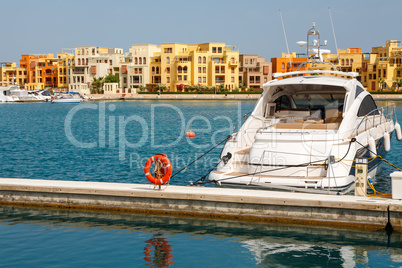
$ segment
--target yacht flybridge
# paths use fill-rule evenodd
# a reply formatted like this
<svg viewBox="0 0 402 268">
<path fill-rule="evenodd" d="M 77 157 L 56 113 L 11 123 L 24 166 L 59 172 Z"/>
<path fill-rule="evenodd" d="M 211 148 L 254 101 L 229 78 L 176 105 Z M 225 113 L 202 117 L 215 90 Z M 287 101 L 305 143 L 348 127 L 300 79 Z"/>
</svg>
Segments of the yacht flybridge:
<svg viewBox="0 0 402 268">
<path fill-rule="evenodd" d="M 263 85 L 264 90 L 253 111 L 238 131 L 226 143 L 221 153 L 221 161 L 216 169 L 210 173 L 209 180 L 219 185 L 253 186 L 312 192 L 326 191 L 345 192 L 354 187 L 354 160 L 358 157 L 369 157 L 369 171 L 373 176 L 380 161 L 375 155 L 384 156 L 390 149 L 390 136 L 396 130 L 398 140 L 402 139 L 400 125 L 393 122 L 395 104 L 390 103 L 379 109 L 371 95 L 356 78 L 357 74 L 337 71 L 332 64 L 329 69 L 320 70 L 311 68 L 326 65 L 321 61 L 319 33 L 314 27 L 308 31 L 307 40 L 314 34 L 318 39 L 313 44 L 313 48 L 307 43 L 307 49 L 310 60 L 306 65 L 308 70 L 274 74 L 275 79 Z"/>
</svg>

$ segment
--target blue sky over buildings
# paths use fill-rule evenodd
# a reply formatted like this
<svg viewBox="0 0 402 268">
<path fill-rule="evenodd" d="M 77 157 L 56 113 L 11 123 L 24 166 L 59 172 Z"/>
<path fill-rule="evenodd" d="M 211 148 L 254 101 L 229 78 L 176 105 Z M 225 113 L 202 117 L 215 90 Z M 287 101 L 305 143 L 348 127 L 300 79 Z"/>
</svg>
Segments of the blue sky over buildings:
<svg viewBox="0 0 402 268">
<path fill-rule="evenodd" d="M 231 45 L 238 46 L 241 54 L 251 53 L 266 57 L 268 62 L 271 57 L 280 57 L 286 48 L 279 11 L 282 11 L 290 51 L 302 53 L 306 52 L 295 43 L 306 38 L 306 33 L 313 21 L 320 31 L 322 39 L 328 40 L 328 49 L 335 53 L 335 46 L 328 9 L 331 8 L 338 48 L 361 47 L 364 52 L 370 52 L 372 46 L 385 46 L 385 41 L 391 39 L 402 40 L 402 0 L 339 0 L 335 1 L 323 0 L 286 0 L 278 1 L 256 0 L 246 1 L 242 0 L 222 1 L 217 0 L 193 1 L 165 1 L 83 0 L 62 1 L 58 0 L 16 1 L 2 1 L 2 35 L 0 47 L 0 62 L 9 61 L 19 61 L 21 54 L 53 53 L 61 52 L 63 48 L 72 48 L 76 46 L 97 46 L 122 48 L 126 53 L 130 44 L 157 44 L 171 42 L 190 44 L 209 42 L 225 42 Z"/>
</svg>

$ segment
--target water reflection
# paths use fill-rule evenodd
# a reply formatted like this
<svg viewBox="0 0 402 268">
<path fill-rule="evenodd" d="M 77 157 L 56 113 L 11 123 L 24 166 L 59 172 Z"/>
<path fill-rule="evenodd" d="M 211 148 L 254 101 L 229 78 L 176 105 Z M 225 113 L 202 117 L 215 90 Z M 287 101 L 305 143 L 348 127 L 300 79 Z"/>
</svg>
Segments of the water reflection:
<svg viewBox="0 0 402 268">
<path fill-rule="evenodd" d="M 172 247 L 167 239 L 161 233 L 157 233 L 150 239 L 146 240 L 146 245 L 144 249 L 144 253 L 145 255 L 144 260 L 148 263 L 145 265 L 152 267 L 169 267 L 174 263 L 173 258 L 172 251 Z"/>
<path fill-rule="evenodd" d="M 138 244 L 142 251 L 140 259 L 137 251 L 131 256 L 124 256 L 152 267 L 187 266 L 191 263 L 196 263 L 200 266 L 206 266 L 212 263 L 216 266 L 234 266 L 305 267 L 318 266 L 345 267 L 376 266 L 377 262 L 383 266 L 402 266 L 402 234 L 394 232 L 389 239 L 385 231 L 370 232 L 306 226 L 293 226 L 243 222 L 157 216 L 149 215 L 104 213 L 79 211 L 33 209 L 3 206 L 0 210 L 0 230 L 4 234 L 8 226 L 38 226 L 42 228 L 38 240 L 43 240 L 44 233 L 59 231 L 58 243 L 65 244 L 61 230 L 79 234 L 93 232 L 95 236 L 102 240 L 110 240 L 111 233 L 116 237 L 116 230 L 119 235 Z M 109 250 L 121 250 L 116 243 L 111 243 Z M 25 239 L 26 233 L 14 234 Z M 6 246 L 4 241 L 0 243 L 0 248 Z"/>
</svg>

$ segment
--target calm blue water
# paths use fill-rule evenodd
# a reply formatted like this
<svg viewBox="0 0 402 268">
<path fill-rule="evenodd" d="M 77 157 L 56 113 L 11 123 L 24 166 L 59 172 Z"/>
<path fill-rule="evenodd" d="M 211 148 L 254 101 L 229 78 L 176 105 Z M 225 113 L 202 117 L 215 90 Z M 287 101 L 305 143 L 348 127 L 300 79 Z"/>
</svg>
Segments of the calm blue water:
<svg viewBox="0 0 402 268">
<path fill-rule="evenodd" d="M 143 174 L 143 166 L 148 158 L 157 153 L 167 154 L 174 168 L 173 173 L 189 163 L 230 134 L 239 117 L 252 110 L 254 102 L 206 102 L 187 101 L 163 102 L 140 101 L 136 102 L 112 102 L 76 104 L 22 103 L 0 105 L 0 144 L 3 152 L 0 156 L 1 165 L 0 177 L 95 181 L 148 183 Z M 172 179 L 171 184 L 187 185 L 189 180 L 198 178 L 203 175 L 215 165 L 220 153 L 219 148 L 184 172 Z M 197 136 L 194 140 L 183 136 L 191 126 Z M 77 111 L 71 110 L 75 107 Z"/>
<path fill-rule="evenodd" d="M 254 267 L 402 267 L 402 235 L 394 232 L 389 238 L 383 231 L 375 232 L 348 231 L 326 228 L 276 225 L 154 216 L 33 209 L 2 206 L 0 216 L 0 267 L 111 267 L 143 266 L 160 267 L 168 266 L 179 267 Z M 143 165 L 148 157 L 156 153 L 167 153 L 176 171 L 225 138 L 242 115 L 252 110 L 255 101 L 198 102 L 194 101 L 172 102 L 139 101 L 135 102 L 115 102 L 53 105 L 48 103 L 16 104 L 0 104 L 0 163 L 0 177 L 147 183 L 143 173 Z M 189 180 L 195 180 L 207 172 L 215 165 L 220 153 L 219 148 L 198 163 L 174 178 L 171 183 L 177 185 L 187 185 Z M 376 179 L 376 190 L 390 192 L 390 180 L 388 176 L 394 169 L 383 164 Z M 397 165 L 401 162 L 400 146 L 393 136 L 391 151 L 386 158 Z M 190 140 L 182 135 L 191 127 L 198 137 Z M 402 121 L 402 107 L 397 107 L 397 114 Z"/>
<path fill-rule="evenodd" d="M 328 267 L 400 267 L 402 263 L 402 235 L 394 233 L 389 239 L 384 232 L 364 232 L 300 226 L 286 226 L 238 222 L 128 214 L 119 214 L 54 210 L 30 209 L 4 206 L 0 208 L 0 267 L 143 267 L 147 265 L 151 267 Z"/>
</svg>

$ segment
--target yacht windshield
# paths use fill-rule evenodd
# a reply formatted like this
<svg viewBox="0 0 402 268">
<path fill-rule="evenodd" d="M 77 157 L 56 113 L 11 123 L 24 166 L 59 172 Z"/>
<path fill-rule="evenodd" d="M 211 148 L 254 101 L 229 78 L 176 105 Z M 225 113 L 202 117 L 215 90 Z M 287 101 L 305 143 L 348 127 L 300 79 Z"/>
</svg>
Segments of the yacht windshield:
<svg viewBox="0 0 402 268">
<path fill-rule="evenodd" d="M 342 112 L 343 107 L 345 94 L 335 93 L 336 94 L 320 93 L 315 93 L 313 94 L 296 94 L 292 96 L 297 108 L 300 109 L 318 110 L 331 108 L 333 109 L 337 109 Z"/>
</svg>

